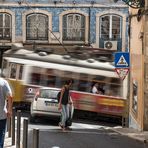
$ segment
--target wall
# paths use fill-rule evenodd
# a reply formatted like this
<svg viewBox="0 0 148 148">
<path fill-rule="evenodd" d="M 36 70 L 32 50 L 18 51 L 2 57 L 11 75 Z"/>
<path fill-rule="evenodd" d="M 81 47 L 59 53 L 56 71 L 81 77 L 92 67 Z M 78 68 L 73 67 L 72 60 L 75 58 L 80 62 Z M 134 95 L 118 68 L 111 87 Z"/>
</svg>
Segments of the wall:
<svg viewBox="0 0 148 148">
<path fill-rule="evenodd" d="M 138 9 L 130 9 L 131 19 L 130 29 L 131 33 L 130 39 L 130 52 L 131 60 L 130 79 L 130 96 L 129 115 L 129 127 L 132 127 L 139 130 L 143 130 L 144 128 L 143 124 L 144 116 L 144 82 L 144 58 L 143 51 L 144 53 L 143 41 L 144 23 L 144 18 L 143 16 L 139 22 L 137 19 L 137 15 Z"/>
<path fill-rule="evenodd" d="M 148 130 L 148 15 L 145 15 L 145 28 L 144 41 L 144 45 L 145 49 L 144 53 L 145 57 L 144 60 L 145 58 L 144 63 L 145 61 L 144 66 L 144 79 L 145 77 L 144 84 L 144 130 Z M 148 12 L 148 1 L 145 2 L 146 4 L 145 8 L 147 9 Z"/>
</svg>

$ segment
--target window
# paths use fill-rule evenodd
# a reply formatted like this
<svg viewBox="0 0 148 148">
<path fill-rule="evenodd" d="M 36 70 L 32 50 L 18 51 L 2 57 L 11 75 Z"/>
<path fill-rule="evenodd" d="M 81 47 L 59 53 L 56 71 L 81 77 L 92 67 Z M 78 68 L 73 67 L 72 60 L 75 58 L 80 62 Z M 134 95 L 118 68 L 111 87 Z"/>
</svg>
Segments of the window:
<svg viewBox="0 0 148 148">
<path fill-rule="evenodd" d="M 72 14 L 67 14 L 63 16 L 63 40 L 66 41 L 85 41 L 85 17 L 84 15 L 71 13 Z"/>
<path fill-rule="evenodd" d="M 19 79 L 21 80 L 23 75 L 24 65 L 19 65 Z"/>
<path fill-rule="evenodd" d="M 8 74 L 8 66 L 7 68 L 8 64 L 8 61 L 4 59 L 3 58 L 2 65 L 2 69 L 1 74 L 2 76 L 7 78 Z"/>
<path fill-rule="evenodd" d="M 16 79 L 17 68 L 17 64 L 14 63 L 10 63 L 10 78 L 15 79 Z"/>
<path fill-rule="evenodd" d="M 10 40 L 11 38 L 11 28 L 12 30 L 11 25 L 12 27 L 11 22 L 11 16 L 9 14 L 5 13 L 0 13 L 0 39 L 3 40 Z"/>
<path fill-rule="evenodd" d="M 27 30 L 27 36 L 26 34 L 27 40 L 48 40 L 48 16 L 47 16 L 43 14 L 31 14 L 27 16 L 27 27 L 25 28 L 27 28 L 26 32 Z"/>
<path fill-rule="evenodd" d="M 121 17 L 117 15 L 103 15 L 105 16 L 101 16 L 101 23 L 100 27 L 101 25 L 100 32 L 101 32 L 100 37 L 104 39 L 105 40 L 110 40 L 108 39 L 117 40 L 121 38 Z"/>
<path fill-rule="evenodd" d="M 41 89 L 39 95 L 39 97 L 48 99 L 52 98 L 53 99 L 57 99 L 57 95 L 59 91 L 58 90 L 46 89 Z"/>
</svg>

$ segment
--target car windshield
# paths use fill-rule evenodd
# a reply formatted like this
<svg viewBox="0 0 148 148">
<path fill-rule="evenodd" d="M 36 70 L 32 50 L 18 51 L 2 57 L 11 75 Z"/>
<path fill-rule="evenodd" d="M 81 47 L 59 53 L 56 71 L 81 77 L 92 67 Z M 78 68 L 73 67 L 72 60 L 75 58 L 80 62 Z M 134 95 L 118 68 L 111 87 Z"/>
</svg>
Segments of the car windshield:
<svg viewBox="0 0 148 148">
<path fill-rule="evenodd" d="M 41 89 L 43 90 L 40 90 L 40 93 L 39 97 L 44 98 L 53 98 L 51 99 L 56 98 L 57 98 L 57 95 L 59 91 L 57 90 Z"/>
</svg>

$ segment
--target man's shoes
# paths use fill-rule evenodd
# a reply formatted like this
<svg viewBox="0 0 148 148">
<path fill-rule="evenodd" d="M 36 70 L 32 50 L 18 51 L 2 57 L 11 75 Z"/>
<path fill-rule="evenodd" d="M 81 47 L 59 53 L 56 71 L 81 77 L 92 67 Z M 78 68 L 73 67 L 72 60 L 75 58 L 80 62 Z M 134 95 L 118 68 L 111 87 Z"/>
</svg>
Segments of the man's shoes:
<svg viewBox="0 0 148 148">
<path fill-rule="evenodd" d="M 65 127 L 63 127 L 62 130 L 64 133 L 66 131 Z"/>
<path fill-rule="evenodd" d="M 68 127 L 69 126 L 65 127 L 63 126 L 61 122 L 60 121 L 59 125 L 64 133 L 66 130 L 72 130 L 72 128 Z"/>
<path fill-rule="evenodd" d="M 63 126 L 60 122 L 59 125 L 62 129 L 63 127 Z"/>
<path fill-rule="evenodd" d="M 66 127 L 66 130 L 72 130 L 72 128 L 68 127 Z"/>
<path fill-rule="evenodd" d="M 59 125 L 61 128 L 64 133 L 66 130 L 64 126 L 60 123 L 59 124 Z"/>
</svg>

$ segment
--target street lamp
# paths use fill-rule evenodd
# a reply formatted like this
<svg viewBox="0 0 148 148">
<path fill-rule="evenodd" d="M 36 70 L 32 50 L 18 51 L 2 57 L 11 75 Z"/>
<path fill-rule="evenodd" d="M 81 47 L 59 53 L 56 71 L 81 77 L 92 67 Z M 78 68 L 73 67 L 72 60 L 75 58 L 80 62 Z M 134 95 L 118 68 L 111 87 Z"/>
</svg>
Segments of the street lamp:
<svg viewBox="0 0 148 148">
<path fill-rule="evenodd" d="M 131 7 L 136 9 L 141 8 L 143 8 L 145 5 L 145 0 L 121 0 Z M 117 0 L 113 0 L 115 3 L 119 1 Z"/>
<path fill-rule="evenodd" d="M 134 8 L 141 8 L 145 6 L 145 0 L 122 0 L 131 7 Z"/>
</svg>

